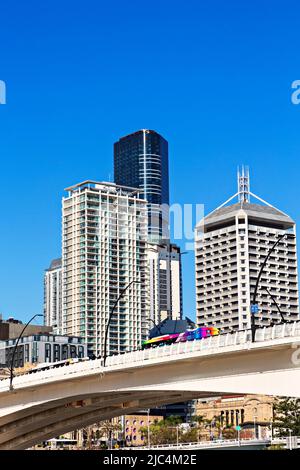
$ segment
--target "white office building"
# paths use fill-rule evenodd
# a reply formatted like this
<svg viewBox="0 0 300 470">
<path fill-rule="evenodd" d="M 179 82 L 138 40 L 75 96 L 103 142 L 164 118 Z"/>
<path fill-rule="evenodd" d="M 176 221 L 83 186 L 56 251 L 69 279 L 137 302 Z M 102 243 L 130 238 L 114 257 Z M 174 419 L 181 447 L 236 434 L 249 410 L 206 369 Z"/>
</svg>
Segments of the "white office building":
<svg viewBox="0 0 300 470">
<path fill-rule="evenodd" d="M 104 355 L 104 343 L 106 326 L 114 305 L 123 290 L 130 282 L 135 281 L 117 303 L 109 329 L 107 353 L 111 354 L 139 348 L 147 335 L 149 311 L 149 297 L 147 254 L 147 202 L 140 197 L 139 190 L 110 183 L 101 183 L 93 181 L 86 181 L 71 187 L 67 188 L 68 194 L 63 200 L 63 334 L 79 336 L 84 338 L 89 351 L 97 355 Z"/>
<path fill-rule="evenodd" d="M 272 322 L 279 322 L 283 318 L 287 320 L 299 320 L 297 263 L 295 229 L 295 223 L 289 216 L 250 192 L 249 175 L 243 171 L 238 178 L 239 185 L 238 192 L 218 208 L 206 216 L 196 227 L 195 240 L 196 284 L 197 320 L 198 325 L 216 326 L 226 331 L 250 328 L 251 321 L 250 304 L 252 303 L 256 282 L 261 266 L 273 245 L 282 235 L 286 234 L 272 252 L 262 272 L 262 276 L 258 286 L 256 302 L 259 308 L 256 321 L 257 325 L 268 325 Z M 232 205 L 233 198 L 238 198 L 238 202 Z M 251 196 L 256 200 L 256 204 L 249 200 Z"/>
<path fill-rule="evenodd" d="M 25 366 L 56 362 L 65 360 L 69 358 L 82 358 L 87 356 L 87 349 L 85 344 L 83 338 L 57 335 L 45 332 L 21 337 L 18 343 L 14 357 L 14 368 L 21 368 Z M 0 341 L 0 366 L 5 367 L 10 366 L 18 338 L 11 338 L 4 341 Z"/>
<path fill-rule="evenodd" d="M 62 334 L 62 262 L 61 258 L 52 261 L 49 268 L 45 271 L 44 280 L 44 324 L 47 326 L 51 326 L 54 333 L 57 334 Z"/>
<path fill-rule="evenodd" d="M 148 247 L 150 290 L 150 317 L 156 325 L 167 318 L 173 320 L 182 318 L 182 284 L 181 261 L 181 255 L 180 248 L 174 244 L 168 243 L 164 245 L 157 245 L 149 243 Z M 154 326 L 150 325 L 151 329 Z"/>
</svg>

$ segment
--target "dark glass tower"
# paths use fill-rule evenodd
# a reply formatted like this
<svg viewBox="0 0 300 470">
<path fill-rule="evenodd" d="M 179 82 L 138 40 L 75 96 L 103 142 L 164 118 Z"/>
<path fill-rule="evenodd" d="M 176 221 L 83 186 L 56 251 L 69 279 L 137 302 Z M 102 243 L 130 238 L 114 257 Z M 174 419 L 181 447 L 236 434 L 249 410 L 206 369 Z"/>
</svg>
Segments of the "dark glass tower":
<svg viewBox="0 0 300 470">
<path fill-rule="evenodd" d="M 149 240 L 153 242 L 169 238 L 168 223 L 169 225 L 169 213 L 168 209 L 169 201 L 169 182 L 168 159 L 168 142 L 160 135 L 156 131 L 144 129 L 121 138 L 114 145 L 114 180 L 116 184 L 139 188 L 144 190 L 143 196 L 148 202 L 149 230 L 148 228 Z"/>
</svg>

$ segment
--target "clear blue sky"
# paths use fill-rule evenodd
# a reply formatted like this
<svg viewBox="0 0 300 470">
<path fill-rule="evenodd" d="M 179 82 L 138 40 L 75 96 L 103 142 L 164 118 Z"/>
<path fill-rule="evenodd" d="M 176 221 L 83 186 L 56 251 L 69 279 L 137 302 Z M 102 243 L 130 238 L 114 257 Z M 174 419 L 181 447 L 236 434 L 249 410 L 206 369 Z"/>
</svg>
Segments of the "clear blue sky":
<svg viewBox="0 0 300 470">
<path fill-rule="evenodd" d="M 113 178 L 112 151 L 113 142 L 121 136 L 142 128 L 155 129 L 169 141 L 171 201 L 182 203 L 204 203 L 208 212 L 236 190 L 236 166 L 243 163 L 250 166 L 254 191 L 289 214 L 299 223 L 300 107 L 291 104 L 291 83 L 300 77 L 300 7 L 297 1 L 249 1 L 154 0 L 150 2 L 104 0 L 28 2 L 12 0 L 1 4 L 0 51 L 0 79 L 7 83 L 7 105 L 0 106 L 1 206 L 0 259 L 0 312 L 24 319 L 42 311 L 43 287 L 43 272 L 52 258 L 60 256 L 61 199 L 64 187 L 88 178 L 106 180 Z M 193 317 L 195 308 L 193 255 L 184 256 L 184 294 L 185 314 Z"/>
</svg>

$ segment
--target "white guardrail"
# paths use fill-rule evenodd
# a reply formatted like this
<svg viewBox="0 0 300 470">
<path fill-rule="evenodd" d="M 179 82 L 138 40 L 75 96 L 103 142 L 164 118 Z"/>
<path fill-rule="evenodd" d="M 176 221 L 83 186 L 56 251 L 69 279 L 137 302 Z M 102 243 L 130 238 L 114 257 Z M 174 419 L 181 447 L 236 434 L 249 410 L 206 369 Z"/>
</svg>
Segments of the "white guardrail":
<svg viewBox="0 0 300 470">
<path fill-rule="evenodd" d="M 53 364 L 49 364 L 49 370 L 34 371 L 30 374 L 26 373 L 19 375 L 14 378 L 14 386 L 26 384 L 32 382 L 37 382 L 37 377 L 40 383 L 44 381 L 61 377 L 71 376 L 86 375 L 102 373 L 109 367 L 119 366 L 145 362 L 149 360 L 155 360 L 169 357 L 176 358 L 176 356 L 198 352 L 204 352 L 208 354 L 213 354 L 220 348 L 242 345 L 250 347 L 251 343 L 251 331 L 246 330 L 214 336 L 200 340 L 196 340 L 183 343 L 175 343 L 154 348 L 134 351 L 107 357 L 106 366 L 104 369 L 102 359 L 90 360 L 62 366 L 55 368 L 50 368 Z M 300 337 L 300 322 L 294 322 L 256 329 L 256 343 L 293 337 Z M 0 381 L 0 390 L 6 389 L 9 378 L 0 380 Z"/>
<path fill-rule="evenodd" d="M 159 347 L 126 353 L 107 357 L 107 365 L 112 366 L 159 358 L 187 353 L 192 353 L 198 351 L 206 351 L 212 349 L 230 346 L 243 345 L 251 342 L 251 330 L 244 330 L 231 333 L 214 336 L 200 340 L 195 340 L 182 343 L 174 343 L 171 345 L 166 345 Z M 270 327 L 260 328 L 256 330 L 255 342 L 263 342 L 276 339 L 280 339 L 288 337 L 300 336 L 300 322 L 295 322 L 291 323 L 286 323 Z"/>
<path fill-rule="evenodd" d="M 139 446 L 124 448 L 125 450 L 129 450 L 168 449 L 172 450 L 181 449 L 187 450 L 190 449 L 203 448 L 226 447 L 231 447 L 255 445 L 261 445 L 282 444 L 289 448 L 290 444 L 290 437 L 276 437 L 274 438 L 260 438 L 226 439 L 216 439 L 212 441 L 203 441 L 186 443 L 170 444 L 151 445 L 150 447 L 146 446 Z M 296 436 L 292 436 L 295 448 L 300 446 L 300 437 Z"/>
<path fill-rule="evenodd" d="M 247 438 L 245 439 L 216 439 L 212 441 L 203 441 L 187 443 L 170 444 L 152 445 L 150 447 L 146 446 L 124 448 L 124 450 L 146 450 L 150 449 L 154 450 L 165 449 L 173 450 L 180 449 L 184 450 L 195 449 L 207 448 L 222 447 L 235 447 L 251 445 L 266 445 L 271 444 L 271 439 L 261 439 Z"/>
</svg>

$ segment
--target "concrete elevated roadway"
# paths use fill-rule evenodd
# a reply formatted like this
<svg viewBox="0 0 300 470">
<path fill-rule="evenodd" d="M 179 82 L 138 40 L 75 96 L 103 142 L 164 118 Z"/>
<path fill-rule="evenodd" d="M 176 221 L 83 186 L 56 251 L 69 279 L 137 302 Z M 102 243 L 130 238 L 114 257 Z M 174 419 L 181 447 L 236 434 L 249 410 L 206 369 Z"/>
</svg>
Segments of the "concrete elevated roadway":
<svg viewBox="0 0 300 470">
<path fill-rule="evenodd" d="M 0 449 L 24 449 L 49 438 L 107 419 L 155 406 L 207 396 L 217 396 L 230 394 L 258 394 L 300 397 L 300 322 L 290 323 L 257 330 L 257 342 L 251 344 L 251 333 L 246 331 L 217 336 L 198 341 L 183 343 L 109 357 L 105 369 L 101 360 L 88 361 L 15 377 L 13 391 L 9 390 L 9 379 L 0 381 Z"/>
</svg>

